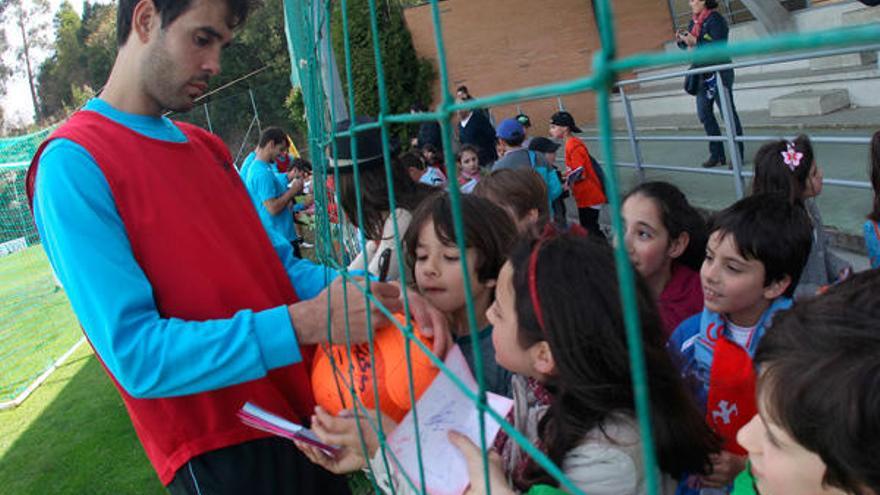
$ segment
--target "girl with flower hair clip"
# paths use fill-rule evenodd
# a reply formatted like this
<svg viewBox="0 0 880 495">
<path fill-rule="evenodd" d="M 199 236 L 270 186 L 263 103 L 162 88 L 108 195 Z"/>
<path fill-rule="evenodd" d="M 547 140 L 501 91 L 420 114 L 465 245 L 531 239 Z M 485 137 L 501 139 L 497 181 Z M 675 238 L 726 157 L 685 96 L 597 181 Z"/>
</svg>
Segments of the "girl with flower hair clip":
<svg viewBox="0 0 880 495">
<path fill-rule="evenodd" d="M 752 194 L 779 192 L 787 195 L 792 203 L 799 204 L 805 208 L 812 222 L 813 228 L 813 242 L 809 257 L 795 292 L 795 298 L 815 295 L 822 287 L 845 279 L 852 271 L 851 265 L 830 251 L 821 216 L 814 199 L 821 193 L 823 173 L 815 159 L 814 151 L 809 138 L 805 135 L 800 135 L 792 141 L 782 140 L 766 143 L 757 152 L 754 159 L 754 177 L 752 187 Z"/>
</svg>

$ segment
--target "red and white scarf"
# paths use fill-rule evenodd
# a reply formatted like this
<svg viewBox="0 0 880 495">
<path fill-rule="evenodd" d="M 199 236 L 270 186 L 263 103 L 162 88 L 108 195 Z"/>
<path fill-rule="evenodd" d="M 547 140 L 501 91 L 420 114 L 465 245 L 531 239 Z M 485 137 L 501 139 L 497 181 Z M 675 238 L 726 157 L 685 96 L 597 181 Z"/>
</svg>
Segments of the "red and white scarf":
<svg viewBox="0 0 880 495">
<path fill-rule="evenodd" d="M 701 30 L 702 25 L 706 19 L 710 16 L 713 11 L 712 9 L 705 8 L 698 14 L 694 14 L 692 19 L 693 21 L 693 25 L 690 32 L 695 38 L 699 38 Z"/>
</svg>

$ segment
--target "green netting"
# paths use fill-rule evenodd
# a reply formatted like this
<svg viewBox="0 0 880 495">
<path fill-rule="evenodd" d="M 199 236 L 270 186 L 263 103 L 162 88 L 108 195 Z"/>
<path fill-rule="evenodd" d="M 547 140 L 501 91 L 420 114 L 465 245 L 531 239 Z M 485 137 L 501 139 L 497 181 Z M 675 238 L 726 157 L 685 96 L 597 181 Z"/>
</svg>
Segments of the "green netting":
<svg viewBox="0 0 880 495">
<path fill-rule="evenodd" d="M 618 75 L 641 67 L 690 62 L 717 62 L 732 57 L 825 47 L 876 43 L 880 38 L 880 26 L 875 25 L 801 34 L 789 34 L 726 46 L 714 46 L 694 52 L 643 53 L 621 58 L 616 57 L 614 26 L 610 0 L 594 1 L 602 48 L 593 57 L 591 74 L 584 60 L 584 76 L 576 79 L 495 94 L 461 103 L 455 103 L 451 94 L 437 0 L 430 1 L 440 76 L 441 100 L 435 111 L 417 114 L 390 114 L 378 38 L 379 27 L 375 0 L 369 1 L 369 12 L 349 12 L 346 0 L 333 7 L 329 1 L 303 0 L 285 0 L 286 27 L 292 63 L 292 82 L 302 85 L 309 129 L 308 140 L 315 169 L 316 198 L 318 202 L 317 255 L 322 262 L 342 271 L 344 284 L 356 284 L 369 304 L 378 304 L 372 296 L 369 281 L 357 282 L 347 271 L 339 251 L 339 224 L 331 224 L 326 214 L 327 149 L 332 157 L 336 154 L 332 132 L 338 119 L 333 110 L 338 102 L 332 101 L 334 91 L 326 91 L 322 77 L 334 56 L 321 33 L 328 33 L 331 15 L 341 15 L 347 88 L 346 104 L 349 115 L 358 115 L 358 104 L 352 92 L 352 72 L 349 21 L 351 15 L 370 16 L 375 59 L 376 87 L 380 103 L 379 122 L 354 126 L 336 136 L 352 136 L 369 129 L 381 128 L 386 174 L 390 178 L 389 125 L 437 120 L 442 128 L 443 146 L 450 183 L 455 184 L 457 179 L 453 159 L 451 118 L 457 110 L 482 108 L 593 91 L 596 98 L 598 120 L 613 230 L 617 239 L 615 254 L 633 375 L 638 421 L 644 444 L 643 452 L 648 493 L 658 494 L 657 465 L 652 439 L 643 353 L 639 336 L 639 320 L 636 308 L 633 272 L 620 238 L 621 227 L 619 181 L 615 165 L 609 100 L 612 86 Z M 582 493 L 552 462 L 509 424 L 487 407 L 479 351 L 474 356 L 479 392 L 473 395 L 456 376 L 449 376 L 478 406 L 496 420 L 510 436 L 569 492 Z M 463 270 L 467 270 L 458 188 L 449 189 L 453 205 L 454 226 Z M 408 315 L 405 324 L 397 325 L 400 331 L 448 375 L 450 371 L 414 336 Z M 370 423 L 379 438 L 386 470 L 397 461 L 386 447 L 382 425 Z M 419 451 L 419 479 L 406 479 L 413 489 L 425 492 L 422 455 Z M 476 339 L 476 322 L 473 306 L 468 302 L 468 319 L 472 338 Z M 350 378 L 340 385 L 349 387 L 351 397 L 355 397 L 352 369 L 340 370 Z M 468 277 L 463 277 L 467 301 L 472 293 Z M 394 192 L 389 186 L 391 209 L 395 208 Z M 356 414 L 365 413 L 363 403 L 357 403 Z M 360 184 L 358 168 L 354 166 L 355 183 Z M 399 244 L 402 233 L 394 231 L 395 242 Z M 362 219 L 362 207 L 358 201 L 357 216 Z M 402 283 L 406 284 L 405 271 L 401 265 Z M 359 247 L 364 248 L 366 242 L 361 235 Z M 356 158 L 355 142 L 352 138 L 352 153 Z M 485 417 L 481 414 L 480 423 L 482 432 Z M 482 445 L 486 468 L 486 445 Z M 374 390 L 374 400 L 378 403 L 378 392 Z"/>
<path fill-rule="evenodd" d="M 0 403 L 11 401 L 23 392 L 59 358 L 82 337 L 66 298 L 50 268 L 33 223 L 24 189 L 24 178 L 31 158 L 39 145 L 52 130 L 45 129 L 38 132 L 18 137 L 0 140 Z"/>
</svg>

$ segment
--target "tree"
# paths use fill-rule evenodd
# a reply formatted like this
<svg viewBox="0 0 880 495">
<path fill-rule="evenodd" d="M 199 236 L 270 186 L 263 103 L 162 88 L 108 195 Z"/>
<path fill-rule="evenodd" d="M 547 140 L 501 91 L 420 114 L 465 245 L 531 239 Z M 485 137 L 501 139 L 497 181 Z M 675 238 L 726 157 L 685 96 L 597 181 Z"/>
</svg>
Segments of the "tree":
<svg viewBox="0 0 880 495">
<path fill-rule="evenodd" d="M 61 5 L 53 21 L 55 38 L 52 44 L 53 52 L 40 67 L 37 79 L 37 89 L 42 114 L 48 121 L 64 117 L 80 106 L 85 98 L 101 88 L 106 81 L 116 55 L 115 28 L 115 5 L 108 5 L 84 3 L 82 19 L 76 13 L 69 2 L 65 1 Z"/>
<path fill-rule="evenodd" d="M 380 46 L 390 113 L 407 113 L 413 104 L 430 102 L 431 98 L 431 85 L 435 76 L 432 66 L 428 60 L 418 58 L 413 45 L 412 39 L 404 20 L 401 5 L 396 2 L 378 2 L 377 10 Z M 347 4 L 351 50 L 353 88 L 357 114 L 375 116 L 380 111 L 377 87 L 377 80 L 368 6 L 367 0 L 349 0 Z M 344 72 L 345 62 L 340 3 L 336 3 L 332 27 L 332 40 L 344 85 L 347 89 L 347 79 Z M 408 142 L 408 127 L 396 125 L 393 132 L 404 142 Z"/>
<path fill-rule="evenodd" d="M 20 36 L 21 44 L 17 56 L 24 61 L 24 67 L 28 81 L 36 120 L 41 121 L 40 107 L 38 103 L 36 87 L 36 81 L 32 58 L 35 50 L 49 47 L 45 32 L 49 28 L 45 19 L 49 12 L 49 5 L 48 0 L 7 0 L 4 4 L 5 18 L 13 23 L 16 36 Z"/>
</svg>

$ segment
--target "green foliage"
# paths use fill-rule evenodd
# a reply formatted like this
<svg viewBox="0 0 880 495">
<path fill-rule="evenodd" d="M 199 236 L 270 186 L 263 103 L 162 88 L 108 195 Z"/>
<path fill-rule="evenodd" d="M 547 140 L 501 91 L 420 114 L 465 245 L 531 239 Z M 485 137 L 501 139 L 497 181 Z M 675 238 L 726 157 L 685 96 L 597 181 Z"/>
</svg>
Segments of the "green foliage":
<svg viewBox="0 0 880 495">
<path fill-rule="evenodd" d="M 53 53 L 40 67 L 38 78 L 38 90 L 42 115 L 52 120 L 57 120 L 64 117 L 84 102 L 83 96 L 97 88 L 101 88 L 109 75 L 116 53 L 115 33 L 116 25 L 116 6 L 84 2 L 82 19 L 78 16 L 69 2 L 65 1 L 60 7 L 54 19 L 55 38 L 52 44 Z"/>
<path fill-rule="evenodd" d="M 413 46 L 412 39 L 404 21 L 401 5 L 395 2 L 378 2 L 377 12 L 381 53 L 387 91 L 389 113 L 407 113 L 413 104 L 430 102 L 431 96 L 431 86 L 435 77 L 433 68 L 429 61 L 418 57 Z M 374 53 L 372 42 L 368 4 L 368 0 L 349 0 L 347 4 L 351 52 L 353 89 L 357 114 L 376 116 L 379 112 L 379 103 Z M 347 92 L 347 81 L 344 71 L 345 64 L 340 5 L 337 1 L 332 26 L 332 40 L 343 83 Z M 394 133 L 406 143 L 408 130 L 405 126 L 394 127 Z"/>
<path fill-rule="evenodd" d="M 292 88 L 285 102 L 285 106 L 289 113 L 288 117 L 296 129 L 300 129 L 304 135 L 307 131 L 306 110 L 302 90 L 299 88 Z M 301 147 L 301 151 L 307 147 Z"/>
</svg>

